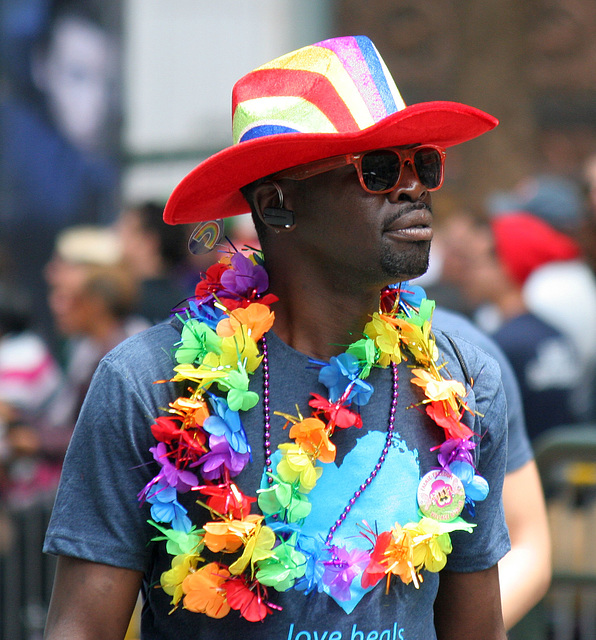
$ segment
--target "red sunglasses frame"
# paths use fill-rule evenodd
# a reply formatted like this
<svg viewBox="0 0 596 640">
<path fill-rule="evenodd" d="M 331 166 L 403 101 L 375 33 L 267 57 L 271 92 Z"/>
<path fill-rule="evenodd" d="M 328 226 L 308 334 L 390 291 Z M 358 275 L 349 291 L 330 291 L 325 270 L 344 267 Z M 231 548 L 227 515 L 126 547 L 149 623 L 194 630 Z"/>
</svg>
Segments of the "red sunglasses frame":
<svg viewBox="0 0 596 640">
<path fill-rule="evenodd" d="M 350 164 L 356 167 L 359 180 L 362 187 L 366 192 L 373 194 L 385 194 L 391 192 L 399 183 L 402 173 L 402 168 L 408 161 L 422 184 L 414 160 L 415 153 L 425 149 L 431 149 L 439 153 L 441 164 L 441 176 L 438 186 L 430 188 L 424 185 L 429 191 L 436 191 L 442 186 L 444 177 L 444 165 L 446 153 L 443 148 L 433 145 L 422 145 L 410 148 L 398 147 L 392 147 L 370 150 L 362 152 L 330 157 L 308 163 L 284 170 L 273 175 L 271 179 L 280 179 L 303 180 Z M 377 191 L 367 188 L 362 173 L 362 158 L 369 153 L 375 153 L 379 151 L 391 151 L 396 155 L 400 163 L 399 170 L 395 184 L 389 188 Z"/>
</svg>

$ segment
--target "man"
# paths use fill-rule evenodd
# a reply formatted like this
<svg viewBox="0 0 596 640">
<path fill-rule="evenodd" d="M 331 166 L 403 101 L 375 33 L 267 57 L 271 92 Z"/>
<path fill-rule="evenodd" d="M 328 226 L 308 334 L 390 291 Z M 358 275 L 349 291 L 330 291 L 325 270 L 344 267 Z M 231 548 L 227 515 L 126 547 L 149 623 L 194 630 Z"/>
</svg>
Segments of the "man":
<svg viewBox="0 0 596 640">
<path fill-rule="evenodd" d="M 431 192 L 442 184 L 444 149 L 494 128 L 496 119 L 471 107 L 450 103 L 429 103 L 406 107 L 373 44 L 365 37 L 332 39 L 283 56 L 240 79 L 234 90 L 234 145 L 204 162 L 183 180 L 168 202 L 164 217 L 168 223 L 202 222 L 246 212 L 250 203 L 260 236 L 265 262 L 238 254 L 208 270 L 187 313 L 128 342 L 103 361 L 81 414 L 45 547 L 60 556 L 47 638 L 122 638 L 142 580 L 146 599 L 142 621 L 144 638 L 262 637 L 301 640 L 308 638 L 504 639 L 497 563 L 510 547 L 500 502 L 506 451 L 506 409 L 497 363 L 464 341 L 430 334 L 431 305 L 414 287 L 388 287 L 425 272 L 432 233 Z M 175 365 L 179 383 L 153 384 L 171 377 Z M 138 491 L 143 508 L 132 504 Z"/>
</svg>

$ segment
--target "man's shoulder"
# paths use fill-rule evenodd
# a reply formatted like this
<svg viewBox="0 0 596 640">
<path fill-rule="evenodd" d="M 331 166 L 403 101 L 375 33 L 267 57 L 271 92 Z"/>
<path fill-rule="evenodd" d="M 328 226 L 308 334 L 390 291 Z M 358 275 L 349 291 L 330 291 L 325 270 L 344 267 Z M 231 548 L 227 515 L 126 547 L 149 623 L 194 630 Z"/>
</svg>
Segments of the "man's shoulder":
<svg viewBox="0 0 596 640">
<path fill-rule="evenodd" d="M 438 349 L 448 361 L 456 360 L 463 369 L 467 369 L 470 376 L 475 378 L 479 371 L 484 371 L 485 374 L 494 375 L 500 379 L 501 373 L 499 363 L 501 356 L 499 349 L 490 338 L 477 329 L 469 320 L 457 315 L 442 311 L 433 326 L 433 330 Z"/>
<path fill-rule="evenodd" d="M 168 366 L 170 374 L 174 365 L 173 355 L 174 347 L 180 339 L 180 331 L 175 320 L 168 320 L 148 328 L 127 338 L 113 349 L 103 358 L 102 363 L 121 370 L 134 372 L 138 375 L 150 371 L 161 370 Z"/>
</svg>

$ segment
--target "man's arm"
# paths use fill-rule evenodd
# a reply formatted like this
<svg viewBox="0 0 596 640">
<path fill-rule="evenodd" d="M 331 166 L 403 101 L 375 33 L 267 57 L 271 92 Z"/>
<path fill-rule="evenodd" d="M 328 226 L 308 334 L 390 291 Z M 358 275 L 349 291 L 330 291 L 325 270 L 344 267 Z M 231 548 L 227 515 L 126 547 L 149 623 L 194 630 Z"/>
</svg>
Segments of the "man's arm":
<svg viewBox="0 0 596 640">
<path fill-rule="evenodd" d="M 54 585 L 44 638 L 50 640 L 122 640 L 126 633 L 138 595 L 143 573 L 64 556 L 59 556 Z"/>
<path fill-rule="evenodd" d="M 440 585 L 435 604 L 435 625 L 438 640 L 507 640 L 502 617 L 500 600 L 498 567 L 494 566 L 486 570 L 469 573 L 459 573 L 443 570 L 440 574 Z"/>
<path fill-rule="evenodd" d="M 503 491 L 503 501 L 506 520 L 510 533 L 511 549 L 499 563 L 499 574 L 501 590 L 503 614 L 506 628 L 510 629 L 546 594 L 551 578 L 551 548 L 549 528 L 545 504 L 536 463 L 532 460 L 517 470 L 505 476 Z"/>
</svg>

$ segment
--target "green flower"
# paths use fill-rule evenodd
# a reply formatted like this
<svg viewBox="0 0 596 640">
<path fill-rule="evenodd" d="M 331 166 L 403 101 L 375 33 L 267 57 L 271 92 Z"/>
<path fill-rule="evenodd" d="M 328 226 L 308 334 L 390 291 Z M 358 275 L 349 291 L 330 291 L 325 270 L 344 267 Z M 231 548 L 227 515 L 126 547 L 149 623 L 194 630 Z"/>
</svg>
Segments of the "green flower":
<svg viewBox="0 0 596 640">
<path fill-rule="evenodd" d="M 262 512 L 267 515 L 278 515 L 287 522 L 296 522 L 305 519 L 310 513 L 312 506 L 308 499 L 304 494 L 300 493 L 297 483 L 291 483 L 285 482 L 276 477 L 276 484 L 267 489 L 261 490 L 258 497 L 258 505 Z"/>
<path fill-rule="evenodd" d="M 374 340 L 367 338 L 362 338 L 349 346 L 346 352 L 357 358 L 361 370 L 360 377 L 364 379 L 368 377 L 372 368 L 377 360 L 378 355 Z"/>
<path fill-rule="evenodd" d="M 193 364 L 196 362 L 201 362 L 208 352 L 212 352 L 219 353 L 222 340 L 208 325 L 195 319 L 190 319 L 184 325 L 181 334 L 180 346 L 176 350 L 175 355 L 176 361 L 180 364 Z"/>
<path fill-rule="evenodd" d="M 166 547 L 168 554 L 175 556 L 181 555 L 198 554 L 201 552 L 204 546 L 203 541 L 204 530 L 198 530 L 194 525 L 188 533 L 181 530 L 167 529 L 162 527 L 153 521 L 149 520 L 147 521 L 165 535 L 153 538 L 153 541 L 167 540 Z"/>
<path fill-rule="evenodd" d="M 292 588 L 296 580 L 304 575 L 306 568 L 306 559 L 304 555 L 295 549 L 295 540 L 296 536 L 294 535 L 287 541 L 283 541 L 273 549 L 275 555 L 258 563 L 259 568 L 256 577 L 261 584 L 275 588 L 278 592 L 283 592 Z"/>
</svg>

